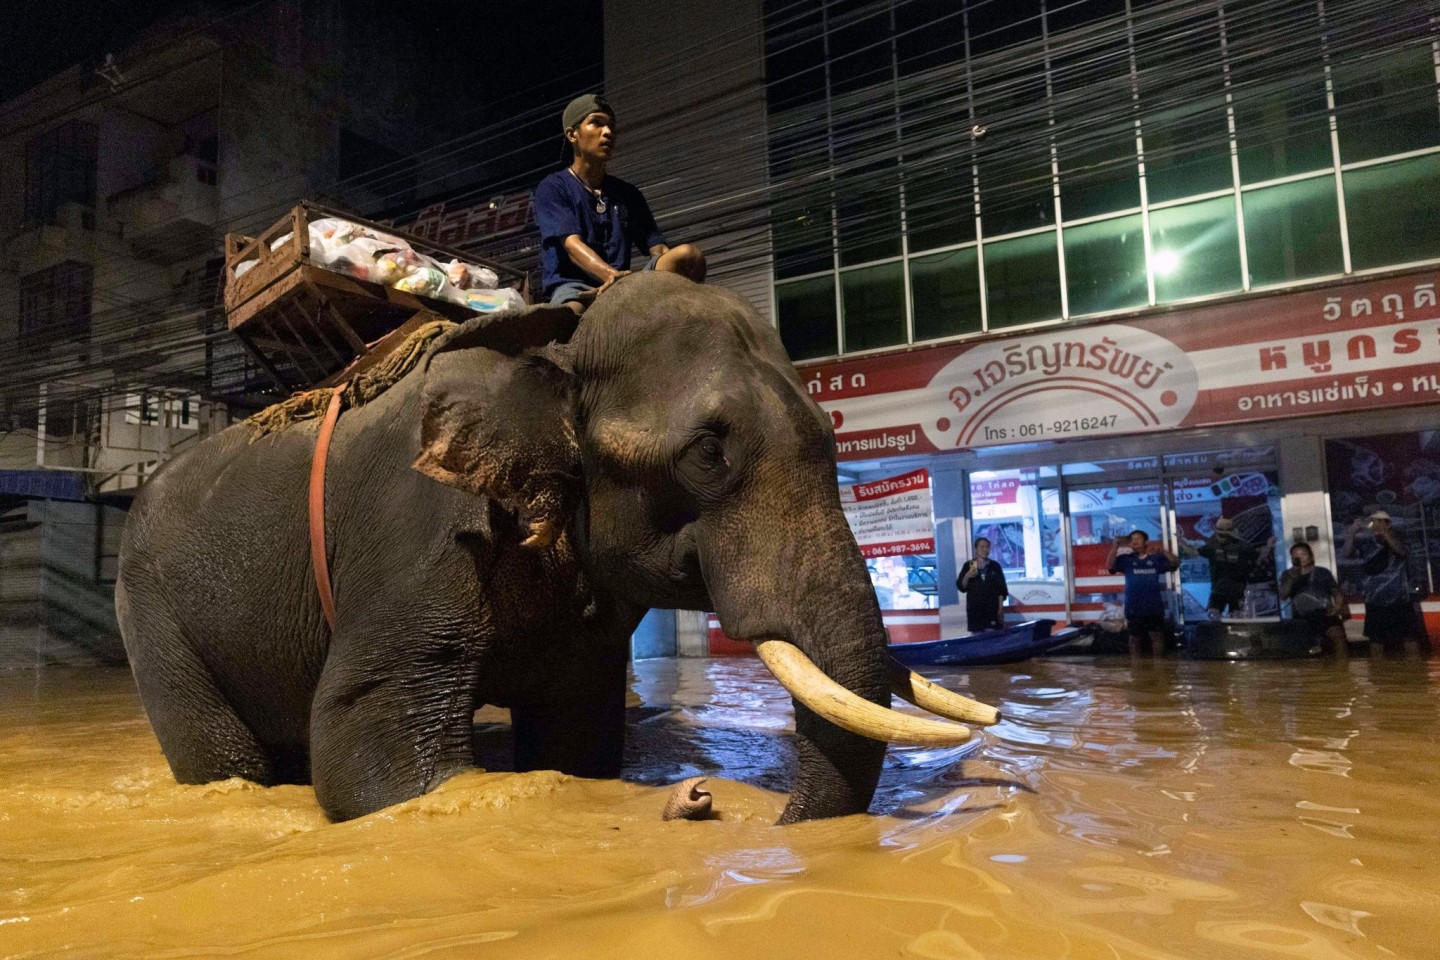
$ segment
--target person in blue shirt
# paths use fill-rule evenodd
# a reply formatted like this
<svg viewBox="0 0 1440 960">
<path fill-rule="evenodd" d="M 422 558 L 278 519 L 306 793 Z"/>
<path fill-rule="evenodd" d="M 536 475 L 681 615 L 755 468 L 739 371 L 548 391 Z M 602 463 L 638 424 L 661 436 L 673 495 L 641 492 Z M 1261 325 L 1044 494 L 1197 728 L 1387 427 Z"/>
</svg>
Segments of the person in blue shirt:
<svg viewBox="0 0 1440 960">
<path fill-rule="evenodd" d="M 691 243 L 670 247 L 637 187 L 605 172 L 615 145 L 617 130 L 614 110 L 602 96 L 589 94 L 573 99 L 561 116 L 566 144 L 573 156 L 569 166 L 544 178 L 535 191 L 534 206 L 541 239 L 542 282 L 544 295 L 550 303 L 566 304 L 579 313 L 614 281 L 630 272 L 632 248 L 637 246 L 649 256 L 644 268 L 674 272 L 703 283 L 707 267 L 703 253 Z"/>
<path fill-rule="evenodd" d="M 1117 538 L 1112 545 L 1108 559 L 1108 568 L 1111 574 L 1123 574 L 1125 579 L 1125 611 L 1131 655 L 1140 655 L 1147 641 L 1151 655 L 1160 655 L 1164 649 L 1166 622 L 1163 594 L 1165 574 L 1178 568 L 1178 557 L 1162 548 L 1159 543 L 1151 544 L 1145 531 L 1135 530 L 1127 537 Z M 1128 545 L 1129 553 L 1120 553 L 1121 548 Z"/>
</svg>

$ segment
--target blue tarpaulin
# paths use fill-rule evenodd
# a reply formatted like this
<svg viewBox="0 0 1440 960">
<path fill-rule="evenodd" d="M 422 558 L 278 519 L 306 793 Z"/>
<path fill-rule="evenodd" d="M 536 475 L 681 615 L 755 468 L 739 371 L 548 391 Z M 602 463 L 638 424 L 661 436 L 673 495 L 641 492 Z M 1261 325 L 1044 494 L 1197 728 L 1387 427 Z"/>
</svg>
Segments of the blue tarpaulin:
<svg viewBox="0 0 1440 960">
<path fill-rule="evenodd" d="M 85 501 L 87 493 L 86 477 L 80 472 L 64 470 L 0 470 L 0 496 L 17 496 L 44 499 L 74 501 Z"/>
</svg>

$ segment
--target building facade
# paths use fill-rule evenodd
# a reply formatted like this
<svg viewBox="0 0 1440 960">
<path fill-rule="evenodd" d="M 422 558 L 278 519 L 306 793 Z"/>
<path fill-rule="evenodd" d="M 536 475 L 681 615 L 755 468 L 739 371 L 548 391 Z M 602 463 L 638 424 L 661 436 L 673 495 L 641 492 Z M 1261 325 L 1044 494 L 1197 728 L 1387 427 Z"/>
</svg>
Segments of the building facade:
<svg viewBox="0 0 1440 960">
<path fill-rule="evenodd" d="M 1390 513 L 1409 550 L 1409 582 L 1434 632 L 1440 625 L 1435 585 L 1440 556 L 1440 320 L 1434 289 L 1440 278 L 1440 111 L 1436 17 L 1421 4 L 1253 0 L 1248 2 L 819 0 L 731 11 L 730 36 L 748 31 L 765 42 L 765 123 L 734 139 L 765 155 L 766 179 L 730 191 L 733 218 L 769 222 L 769 246 L 747 258 L 769 272 L 768 308 L 810 391 L 835 424 L 843 483 L 867 485 L 924 472 L 932 537 L 862 535 L 891 634 L 914 640 L 964 632 L 964 611 L 953 580 L 976 535 L 988 536 L 1012 583 L 1011 616 L 1098 621 L 1118 616 L 1120 582 L 1104 566 L 1114 536 L 1141 528 L 1183 556 L 1169 596 L 1175 625 L 1206 616 L 1210 570 L 1193 552 L 1228 517 L 1261 554 L 1242 613 L 1281 616 L 1273 584 L 1297 540 L 1338 573 L 1359 619 L 1367 534 L 1348 531 L 1377 508 Z M 692 115 L 656 69 L 644 97 L 658 115 Z M 702 45 L 703 37 L 679 32 L 665 50 Z M 712 619 L 712 649 L 725 649 Z"/>
<path fill-rule="evenodd" d="M 100 63 L 76 65 L 0 106 L 0 476 L 0 666 L 124 661 L 113 612 L 113 587 L 124 512 L 134 491 L 166 459 L 270 398 L 255 393 L 268 385 L 227 331 L 219 291 L 225 234 L 267 227 L 300 198 L 344 195 L 351 204 L 377 206 L 415 197 L 420 183 L 441 183 L 460 166 L 455 160 L 415 160 L 409 154 L 435 136 L 417 119 L 411 83 L 427 68 L 404 31 L 347 19 L 343 4 L 282 2 L 210 11 L 158 23 Z"/>
</svg>

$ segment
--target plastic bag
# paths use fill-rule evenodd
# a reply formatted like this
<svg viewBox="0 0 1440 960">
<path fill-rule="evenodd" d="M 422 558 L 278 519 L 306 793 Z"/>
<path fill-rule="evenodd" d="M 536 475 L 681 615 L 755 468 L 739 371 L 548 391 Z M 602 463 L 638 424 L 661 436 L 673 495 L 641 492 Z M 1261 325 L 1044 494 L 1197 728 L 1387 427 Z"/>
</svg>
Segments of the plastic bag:
<svg viewBox="0 0 1440 960">
<path fill-rule="evenodd" d="M 393 284 L 394 289 L 419 295 L 430 296 L 435 296 L 440 293 L 446 282 L 445 274 L 435 267 L 427 266 L 420 266 Z"/>
<path fill-rule="evenodd" d="M 482 313 L 521 308 L 525 304 L 519 292 L 511 288 L 501 288 L 499 289 L 484 290 L 474 289 L 461 291 L 463 304 L 471 309 Z"/>
<path fill-rule="evenodd" d="M 432 269 L 421 256 L 409 249 L 401 249 L 379 253 L 375 256 L 372 267 L 371 279 L 375 282 L 398 287 L 398 282 L 409 277 L 416 272 L 423 269 Z"/>
<path fill-rule="evenodd" d="M 499 279 L 495 271 L 488 268 L 465 263 L 452 258 L 446 268 L 447 279 L 455 288 L 462 290 L 481 289 L 492 290 L 498 286 Z"/>
</svg>

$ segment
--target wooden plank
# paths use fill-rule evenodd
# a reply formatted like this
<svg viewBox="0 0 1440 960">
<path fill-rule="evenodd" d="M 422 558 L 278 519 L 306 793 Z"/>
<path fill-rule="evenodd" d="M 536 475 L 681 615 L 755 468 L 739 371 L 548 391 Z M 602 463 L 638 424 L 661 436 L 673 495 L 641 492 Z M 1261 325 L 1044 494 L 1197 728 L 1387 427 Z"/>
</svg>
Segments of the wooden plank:
<svg viewBox="0 0 1440 960">
<path fill-rule="evenodd" d="M 282 391 L 289 391 L 293 389 L 284 379 L 276 367 L 272 364 L 267 356 L 252 343 L 247 335 L 237 328 L 234 333 L 245 348 Z"/>
<path fill-rule="evenodd" d="M 438 318 L 426 310 L 417 313 L 394 330 L 369 347 L 367 352 L 359 356 L 347 366 L 316 385 L 318 387 L 332 387 L 360 374 L 384 360 L 388 354 L 402 343 L 419 327 Z"/>
<path fill-rule="evenodd" d="M 273 285 L 236 308 L 227 311 L 227 324 L 231 330 L 237 330 L 254 316 L 260 313 L 288 294 L 305 279 L 300 269 L 276 279 Z"/>
</svg>

